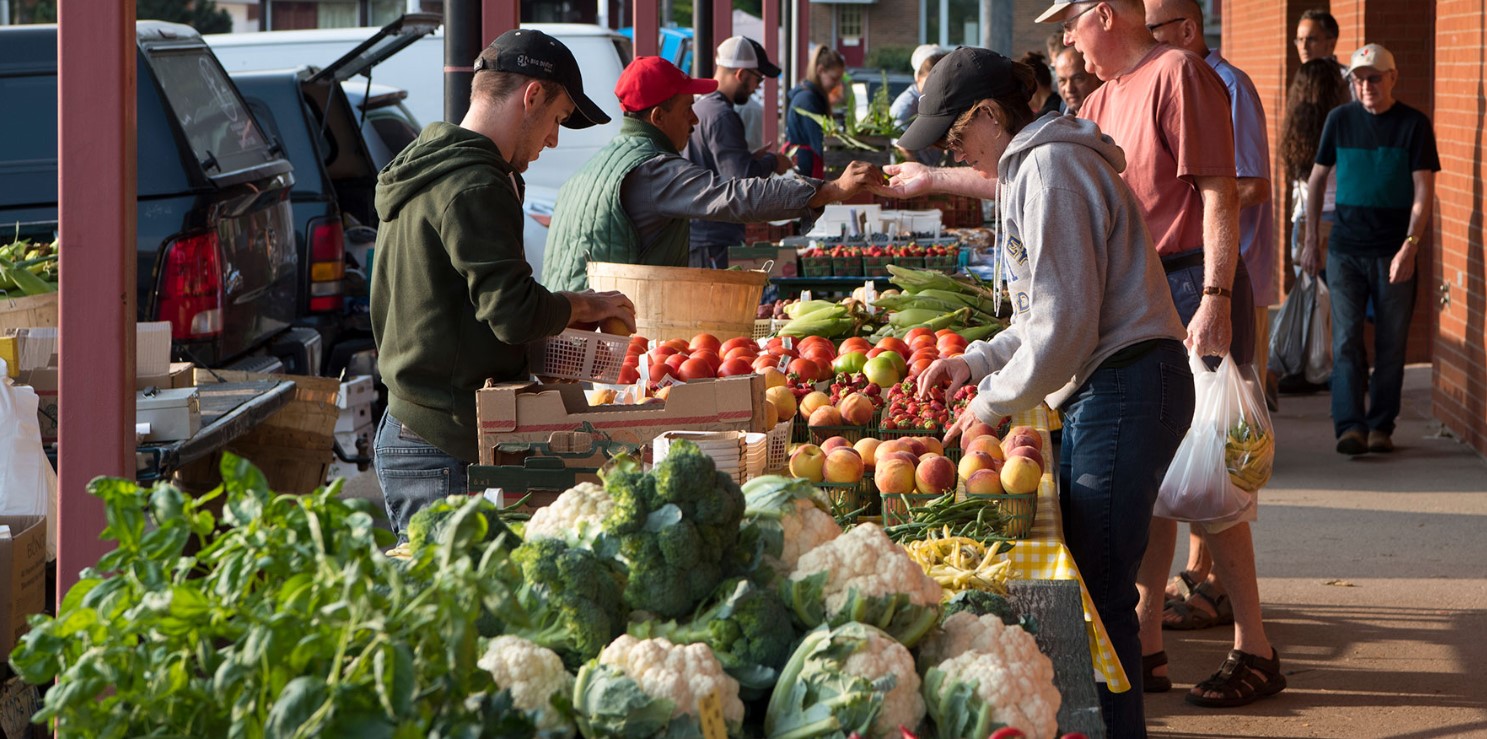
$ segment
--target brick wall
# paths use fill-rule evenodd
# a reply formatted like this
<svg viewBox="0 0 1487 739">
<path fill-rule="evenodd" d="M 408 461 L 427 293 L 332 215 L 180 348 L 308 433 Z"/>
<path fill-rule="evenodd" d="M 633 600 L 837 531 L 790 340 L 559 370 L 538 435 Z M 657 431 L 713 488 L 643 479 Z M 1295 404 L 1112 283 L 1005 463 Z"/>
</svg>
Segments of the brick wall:
<svg viewBox="0 0 1487 739">
<path fill-rule="evenodd" d="M 1487 260 L 1484 256 L 1484 180 L 1487 176 L 1487 108 L 1484 75 L 1487 71 L 1487 27 L 1479 1 L 1443 0 L 1435 5 L 1433 77 L 1435 86 L 1433 111 L 1443 171 L 1436 178 L 1438 208 L 1434 224 L 1436 261 L 1423 300 L 1439 322 L 1434 349 L 1434 415 L 1455 433 L 1483 454 L 1487 454 L 1487 348 Z M 1440 307 L 1438 288 L 1443 283 L 1448 286 L 1449 304 Z"/>
<path fill-rule="evenodd" d="M 865 6 L 868 25 L 867 53 L 870 54 L 875 47 L 884 46 L 913 47 L 919 44 L 919 0 L 880 0 L 876 4 Z"/>
</svg>

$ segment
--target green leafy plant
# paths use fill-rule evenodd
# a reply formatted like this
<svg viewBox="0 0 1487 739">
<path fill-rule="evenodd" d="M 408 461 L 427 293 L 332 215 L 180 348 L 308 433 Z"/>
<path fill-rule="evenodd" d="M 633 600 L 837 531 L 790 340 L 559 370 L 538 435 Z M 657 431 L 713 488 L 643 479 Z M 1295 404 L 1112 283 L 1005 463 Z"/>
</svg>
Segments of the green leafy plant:
<svg viewBox="0 0 1487 739">
<path fill-rule="evenodd" d="M 229 453 L 222 461 L 222 486 L 197 498 L 162 483 L 146 490 L 129 480 L 98 478 L 88 488 L 105 506 L 107 525 L 102 536 L 117 543 L 64 597 L 56 619 L 37 615 L 10 660 L 17 673 L 30 684 L 55 683 L 36 717 L 68 735 L 96 737 L 180 736 L 247 737 L 467 737 L 537 735 L 529 720 L 478 664 L 477 620 L 483 610 L 513 619 L 519 579 L 501 536 L 487 541 L 490 524 L 475 498 L 444 522 L 435 544 L 418 549 L 409 560 L 391 560 L 380 551 L 393 542 L 391 534 L 375 528 L 369 502 L 339 497 L 339 481 L 306 496 L 274 495 L 258 469 Z M 193 555 L 187 546 L 194 538 L 201 546 Z"/>
</svg>

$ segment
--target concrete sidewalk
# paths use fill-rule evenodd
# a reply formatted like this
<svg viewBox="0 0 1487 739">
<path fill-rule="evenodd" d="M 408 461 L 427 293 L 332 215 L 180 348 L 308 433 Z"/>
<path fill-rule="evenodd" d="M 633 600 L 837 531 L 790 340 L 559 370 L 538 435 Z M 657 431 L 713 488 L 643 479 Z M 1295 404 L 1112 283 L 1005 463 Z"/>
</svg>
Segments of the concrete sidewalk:
<svg viewBox="0 0 1487 739">
<path fill-rule="evenodd" d="M 1326 394 L 1282 397 L 1276 420 L 1278 452 L 1274 476 L 1264 492 L 1254 538 L 1268 633 L 1280 652 L 1289 687 L 1281 695 L 1238 709 L 1202 709 L 1182 702 L 1187 689 L 1216 670 L 1232 645 L 1232 626 L 1196 632 L 1165 632 L 1174 691 L 1147 697 L 1148 722 L 1154 737 L 1487 737 L 1487 464 L 1474 450 L 1442 434 L 1430 414 L 1430 366 L 1420 365 L 1408 369 L 1403 410 L 1395 436 L 1396 453 L 1348 458 L 1336 453 Z M 1186 561 L 1184 534 L 1175 567 Z"/>
</svg>

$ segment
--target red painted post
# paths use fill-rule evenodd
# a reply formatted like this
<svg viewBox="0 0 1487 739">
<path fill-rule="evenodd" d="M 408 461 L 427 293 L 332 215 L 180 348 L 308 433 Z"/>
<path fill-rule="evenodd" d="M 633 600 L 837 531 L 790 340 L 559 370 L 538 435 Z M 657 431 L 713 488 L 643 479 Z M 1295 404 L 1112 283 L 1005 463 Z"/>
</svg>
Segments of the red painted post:
<svg viewBox="0 0 1487 739">
<path fill-rule="evenodd" d="M 733 36 L 732 9 L 731 0 L 713 0 L 713 36 L 715 48 L 725 40 Z"/>
<path fill-rule="evenodd" d="M 659 0 L 633 0 L 633 27 L 634 31 L 633 48 L 635 56 L 656 56 L 659 51 Z"/>
<path fill-rule="evenodd" d="M 505 32 L 520 27 L 520 0 L 482 0 L 482 39 L 484 44 L 488 44 Z"/>
<path fill-rule="evenodd" d="M 808 68 L 809 56 L 812 45 L 810 34 L 810 22 L 811 4 L 810 0 L 795 0 L 796 6 L 795 14 L 798 31 L 798 46 L 794 51 L 797 61 L 797 79 L 804 79 L 810 75 L 812 71 Z"/>
<path fill-rule="evenodd" d="M 762 6 L 763 34 L 761 41 L 765 48 L 767 56 L 779 66 L 786 67 L 780 53 L 780 0 L 763 0 Z M 766 146 L 773 147 L 778 144 L 780 131 L 779 108 L 780 80 L 766 78 L 764 85 L 764 118 L 763 123 L 764 141 Z"/>
<path fill-rule="evenodd" d="M 60 269 L 65 276 L 60 293 L 59 499 L 57 552 L 58 604 L 84 568 L 93 566 L 110 548 L 97 537 L 106 525 L 102 503 L 85 492 L 88 481 L 100 475 L 134 478 L 136 471 L 134 433 L 135 404 L 136 238 L 136 72 L 135 1 L 60 0 L 58 8 L 58 118 Z"/>
</svg>

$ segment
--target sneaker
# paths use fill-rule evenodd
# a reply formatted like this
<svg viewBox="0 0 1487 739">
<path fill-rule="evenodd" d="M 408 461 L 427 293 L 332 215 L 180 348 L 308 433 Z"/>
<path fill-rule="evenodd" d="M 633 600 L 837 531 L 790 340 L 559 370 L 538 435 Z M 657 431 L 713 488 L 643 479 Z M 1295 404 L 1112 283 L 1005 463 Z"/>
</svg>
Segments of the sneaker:
<svg viewBox="0 0 1487 739">
<path fill-rule="evenodd" d="M 1394 451 L 1394 446 L 1390 434 L 1377 430 L 1373 430 L 1369 432 L 1367 439 L 1367 445 L 1368 451 L 1378 453 L 1389 453 Z"/>
<path fill-rule="evenodd" d="M 1353 429 L 1342 434 L 1338 439 L 1336 449 L 1338 453 L 1351 456 L 1363 454 L 1368 451 L 1370 446 L 1362 431 Z"/>
</svg>

